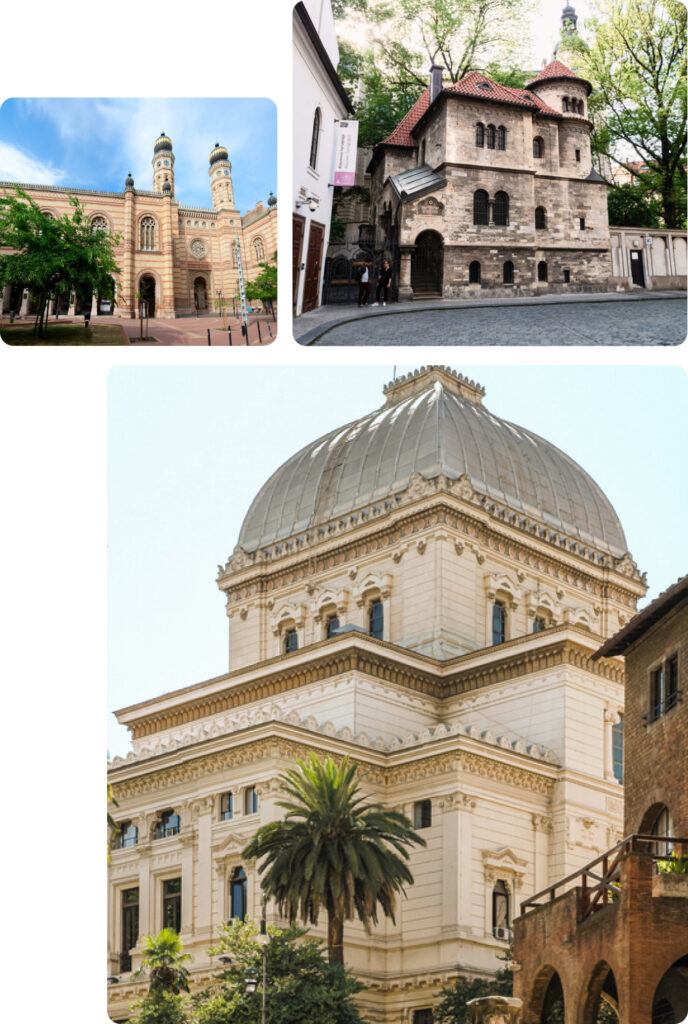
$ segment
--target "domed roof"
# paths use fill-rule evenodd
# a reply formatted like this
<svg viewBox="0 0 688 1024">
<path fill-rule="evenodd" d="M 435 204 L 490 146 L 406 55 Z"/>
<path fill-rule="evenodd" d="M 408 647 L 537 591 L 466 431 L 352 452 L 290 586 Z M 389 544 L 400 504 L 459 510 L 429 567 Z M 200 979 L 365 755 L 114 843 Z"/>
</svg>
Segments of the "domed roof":
<svg viewBox="0 0 688 1024">
<path fill-rule="evenodd" d="M 608 499 L 587 473 L 561 450 L 533 433 L 492 415 L 482 404 L 484 389 L 446 367 L 429 367 L 395 381 L 385 387 L 385 406 L 311 443 L 284 463 L 260 489 L 244 520 L 237 545 L 249 553 L 314 526 L 404 491 L 415 474 L 431 480 L 442 473 L 451 481 L 465 475 L 475 491 L 520 513 L 618 556 L 627 551 L 623 529 Z"/>
<path fill-rule="evenodd" d="M 216 143 L 214 148 L 209 157 L 209 162 L 211 166 L 215 163 L 221 160 L 228 160 L 228 152 L 226 148 L 217 143 Z"/>
<path fill-rule="evenodd" d="M 161 134 L 156 141 L 154 148 L 154 154 L 164 150 L 172 151 L 172 142 L 170 138 L 166 136 L 164 132 L 161 132 Z"/>
</svg>

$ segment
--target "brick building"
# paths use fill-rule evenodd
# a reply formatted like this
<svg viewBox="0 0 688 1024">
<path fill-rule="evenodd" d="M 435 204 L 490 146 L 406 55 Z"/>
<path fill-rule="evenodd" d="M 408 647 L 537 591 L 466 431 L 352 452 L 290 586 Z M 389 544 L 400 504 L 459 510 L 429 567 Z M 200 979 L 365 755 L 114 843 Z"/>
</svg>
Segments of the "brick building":
<svg viewBox="0 0 688 1024">
<path fill-rule="evenodd" d="M 147 301 L 149 316 L 170 317 L 213 311 L 220 292 L 229 303 L 237 296 L 239 275 L 237 241 L 240 247 L 244 280 L 254 279 L 260 272 L 259 263 L 270 259 L 277 248 L 277 201 L 271 194 L 266 207 L 260 202 L 243 217 L 235 207 L 229 153 L 218 143 L 209 155 L 209 172 L 213 208 L 186 207 L 175 198 L 174 157 L 172 140 L 162 132 L 153 146 L 153 182 L 151 191 L 136 189 L 131 175 L 127 176 L 123 193 L 29 184 L 19 185 L 47 213 L 58 218 L 71 211 L 70 196 L 77 196 L 96 230 L 106 230 L 121 237 L 114 253 L 121 272 L 115 283 L 115 309 L 97 296 L 68 296 L 52 300 L 50 312 L 71 314 L 91 310 L 91 314 L 110 313 L 126 318 L 137 316 L 139 308 L 137 293 Z M 28 287 L 0 283 L 0 313 L 13 310 L 20 315 L 32 314 L 35 302 Z M 0 182 L 0 194 L 12 193 L 17 186 L 11 182 Z"/>
<path fill-rule="evenodd" d="M 626 659 L 625 744 L 625 840 L 589 865 L 522 904 L 523 915 L 515 921 L 515 995 L 523 999 L 523 1024 L 547 1024 L 562 1020 L 567 1024 L 589 1024 L 614 1018 L 626 1024 L 678 1024 L 688 1017 L 688 874 L 658 871 L 657 862 L 688 851 L 688 707 L 682 700 L 688 675 L 688 579 L 686 575 L 626 624 L 592 656 L 599 663 L 622 654 Z"/>
<path fill-rule="evenodd" d="M 605 182 L 592 165 L 587 101 L 592 87 L 559 60 L 552 60 L 523 90 L 504 86 L 473 70 L 458 82 L 443 87 L 441 67 L 432 67 L 430 84 L 392 133 L 375 147 L 369 169 L 371 176 L 371 213 L 376 251 L 399 261 L 399 299 L 436 296 L 468 297 L 487 289 L 494 295 L 606 290 L 610 273 L 610 245 Z"/>
</svg>

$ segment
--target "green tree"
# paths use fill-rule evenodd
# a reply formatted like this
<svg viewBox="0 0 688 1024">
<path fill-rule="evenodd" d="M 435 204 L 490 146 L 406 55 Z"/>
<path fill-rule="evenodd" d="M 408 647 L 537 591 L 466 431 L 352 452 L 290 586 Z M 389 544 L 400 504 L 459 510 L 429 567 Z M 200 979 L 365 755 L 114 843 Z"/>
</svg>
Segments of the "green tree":
<svg viewBox="0 0 688 1024">
<path fill-rule="evenodd" d="M 357 90 L 361 98 L 356 107 L 356 117 L 359 124 L 358 145 L 362 147 L 373 146 L 392 132 L 395 127 L 413 105 L 424 90 L 426 83 L 413 80 L 399 81 L 385 74 L 377 62 L 373 51 L 361 52 L 343 41 L 340 45 L 340 60 L 338 71 L 343 83 L 352 96 Z"/>
<path fill-rule="evenodd" d="M 188 992 L 189 988 L 188 979 L 189 973 L 184 964 L 190 959 L 190 955 L 184 953 L 179 934 L 170 928 L 164 928 L 156 935 L 143 936 L 142 943 L 143 955 L 140 968 L 135 972 L 135 976 L 147 975 L 149 979 L 149 994 L 161 990 L 178 996 L 181 991 Z"/>
<path fill-rule="evenodd" d="M 452 985 L 441 990 L 440 1001 L 435 1008 L 433 1015 L 436 1024 L 469 1024 L 471 1019 L 467 1004 L 470 1000 L 490 995 L 513 996 L 512 946 L 509 947 L 500 958 L 505 963 L 504 967 L 498 970 L 493 979 L 475 979 L 457 978 Z"/>
<path fill-rule="evenodd" d="M 319 943 L 311 939 L 303 940 L 304 931 L 296 926 L 285 930 L 269 927 L 266 951 L 266 1016 L 270 1024 L 302 1024 L 305 1020 L 320 1024 L 363 1024 L 352 997 L 364 987 L 340 964 L 329 964 Z M 262 951 L 254 924 L 234 921 L 223 924 L 219 940 L 209 951 L 209 955 L 223 955 L 231 957 L 231 964 L 206 990 L 192 998 L 194 1024 L 254 1024 L 260 1017 L 261 989 L 251 995 L 245 992 L 245 977 L 247 968 L 256 971 L 262 988 Z"/>
<path fill-rule="evenodd" d="M 269 262 L 262 262 L 258 264 L 263 270 L 253 282 L 247 282 L 245 289 L 248 301 L 260 301 L 268 308 L 272 309 L 277 299 L 277 253 L 276 250 Z"/>
<path fill-rule="evenodd" d="M 113 254 L 120 237 L 104 231 L 94 231 L 89 218 L 76 197 L 68 197 L 73 212 L 56 219 L 42 212 L 37 203 L 18 186 L 14 194 L 0 197 L 0 249 L 9 250 L 0 253 L 0 279 L 7 283 L 28 286 L 35 296 L 37 307 L 35 330 L 42 336 L 46 324 L 48 304 L 51 296 L 65 296 L 72 291 L 82 295 L 94 293 L 114 300 L 114 274 L 120 273 Z"/>
<path fill-rule="evenodd" d="M 655 194 L 660 196 L 664 222 L 669 228 L 685 224 L 686 100 L 686 67 L 685 58 L 687 11 L 681 0 L 597 0 L 594 16 L 586 21 L 586 27 L 592 38 L 588 47 L 580 43 L 579 73 L 596 88 L 589 104 L 596 121 L 594 140 L 595 149 L 631 171 L 649 199 Z M 639 176 L 630 164 L 638 158 L 649 168 Z"/>
<path fill-rule="evenodd" d="M 648 228 L 659 227 L 662 210 L 662 205 L 659 198 L 648 194 L 647 188 L 641 184 L 634 183 L 617 186 L 612 186 L 608 193 L 608 201 L 609 223 L 613 226 L 630 226 Z"/>
<path fill-rule="evenodd" d="M 351 11 L 360 12 L 366 11 L 368 6 L 368 0 L 332 0 L 332 10 L 335 19 L 341 19 L 346 17 Z"/>
<path fill-rule="evenodd" d="M 331 963 L 343 963 L 343 930 L 345 921 L 357 916 L 367 930 L 378 921 L 378 908 L 394 921 L 395 895 L 414 882 L 407 863 L 410 845 L 426 845 L 404 815 L 367 800 L 361 795 L 355 768 L 346 759 L 338 766 L 329 757 L 323 762 L 313 753 L 307 762 L 300 761 L 282 777 L 282 789 L 290 799 L 277 802 L 286 812 L 285 817 L 261 827 L 242 853 L 244 857 L 263 859 L 259 867 L 264 891 L 276 899 L 279 910 L 293 922 L 300 915 L 304 923 L 317 924 L 321 911 L 326 911 L 328 922 L 328 950 Z"/>
<path fill-rule="evenodd" d="M 133 1015 L 130 1019 L 129 1024 L 190 1024 L 185 1008 L 186 1004 L 182 996 L 174 994 L 163 989 L 157 989 L 150 992 L 143 998 L 131 1004 L 130 1009 Z"/>
</svg>

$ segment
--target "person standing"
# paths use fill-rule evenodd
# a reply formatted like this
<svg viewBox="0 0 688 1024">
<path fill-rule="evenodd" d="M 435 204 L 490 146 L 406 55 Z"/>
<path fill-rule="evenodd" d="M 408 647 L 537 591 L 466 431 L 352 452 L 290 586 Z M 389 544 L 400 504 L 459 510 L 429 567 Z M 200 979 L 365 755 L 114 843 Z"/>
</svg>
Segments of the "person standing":
<svg viewBox="0 0 688 1024">
<path fill-rule="evenodd" d="M 389 259 L 384 259 L 381 270 L 377 280 L 376 299 L 372 306 L 378 306 L 380 302 L 380 298 L 382 295 L 382 306 L 385 307 L 392 276 L 392 270 Z"/>
<path fill-rule="evenodd" d="M 365 261 L 363 271 L 359 283 L 358 307 L 366 304 L 368 300 L 370 291 L 370 285 L 369 274 L 371 265 L 370 261 Z"/>
</svg>

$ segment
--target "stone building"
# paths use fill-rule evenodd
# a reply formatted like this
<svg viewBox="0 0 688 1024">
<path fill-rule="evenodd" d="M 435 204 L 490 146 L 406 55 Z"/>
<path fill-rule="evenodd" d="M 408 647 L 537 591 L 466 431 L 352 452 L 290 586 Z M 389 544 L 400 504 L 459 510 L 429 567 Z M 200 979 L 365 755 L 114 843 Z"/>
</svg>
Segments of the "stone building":
<svg viewBox="0 0 688 1024">
<path fill-rule="evenodd" d="M 128 174 L 123 193 L 27 184 L 20 185 L 44 211 L 57 218 L 71 211 L 69 196 L 77 196 L 96 230 L 105 230 L 121 236 L 115 252 L 121 272 L 115 283 L 115 307 L 95 296 L 71 296 L 52 301 L 50 311 L 68 314 L 90 310 L 92 315 L 111 312 L 125 318 L 139 315 L 139 294 L 147 303 L 149 315 L 167 318 L 214 311 L 220 294 L 230 305 L 238 293 L 237 239 L 239 243 L 245 281 L 256 278 L 261 271 L 258 263 L 271 259 L 277 248 L 277 201 L 271 193 L 266 207 L 260 202 L 243 217 L 235 206 L 232 179 L 232 167 L 227 150 L 218 143 L 210 154 L 208 171 L 213 208 L 186 207 L 175 196 L 174 152 L 172 140 L 162 132 L 154 144 L 152 157 L 153 179 L 151 191 L 136 189 L 133 178 Z M 0 312 L 14 311 L 21 316 L 33 312 L 33 298 L 28 288 L 0 283 Z M 0 194 L 12 193 L 16 183 L 0 182 Z"/>
<path fill-rule="evenodd" d="M 624 784 L 625 788 L 624 841 L 579 873 L 525 902 L 525 914 L 515 921 L 515 957 L 519 967 L 515 977 L 515 994 L 523 1000 L 523 1024 L 546 1024 L 556 1003 L 563 1004 L 564 1024 L 595 1024 L 601 1001 L 612 1007 L 622 1024 L 681 1024 L 688 1015 L 688 874 L 662 873 L 656 866 L 674 853 L 688 855 L 688 706 L 683 700 L 688 684 L 688 579 L 686 575 L 637 615 L 592 656 L 597 665 L 612 657 L 624 656 L 626 665 L 626 694 L 623 727 L 625 751 Z"/>
<path fill-rule="evenodd" d="M 375 147 L 369 169 L 371 176 L 371 213 L 377 252 L 399 260 L 399 299 L 436 296 L 469 297 L 488 289 L 493 295 L 511 295 L 606 290 L 610 273 L 610 251 L 605 182 L 592 165 L 587 101 L 592 87 L 559 60 L 552 61 L 522 90 L 501 85 L 475 70 L 456 83 L 443 86 L 441 67 L 431 68 L 431 83 L 393 132 Z"/>
<path fill-rule="evenodd" d="M 279 468 L 262 487 L 246 514 L 233 555 L 217 571 L 229 618 L 230 664 L 226 674 L 120 710 L 116 717 L 131 731 L 133 750 L 109 765 L 119 828 L 109 864 L 109 1006 L 112 1019 L 126 1020 L 128 1005 L 142 987 L 129 974 L 140 961 L 139 938 L 167 923 L 178 929 L 190 955 L 193 984 L 202 984 L 218 966 L 206 953 L 223 918 L 259 915 L 260 889 L 255 865 L 242 862 L 241 850 L 258 826 L 278 816 L 279 775 L 309 751 L 354 759 L 368 794 L 407 813 L 428 843 L 410 855 L 415 883 L 399 903 L 396 924 L 385 919 L 369 937 L 355 921 L 345 927 L 345 958 L 368 988 L 359 998 L 370 1024 L 425 1024 L 440 988 L 458 975 L 487 978 L 498 968 L 517 903 L 583 865 L 622 837 L 622 803 L 613 729 L 624 704 L 621 659 L 591 660 L 601 641 L 628 623 L 645 588 L 612 505 L 586 472 L 552 443 L 487 411 L 482 386 L 445 367 L 431 367 L 389 382 L 382 407 L 314 441 Z M 325 937 L 324 920 L 313 933 Z"/>
</svg>

